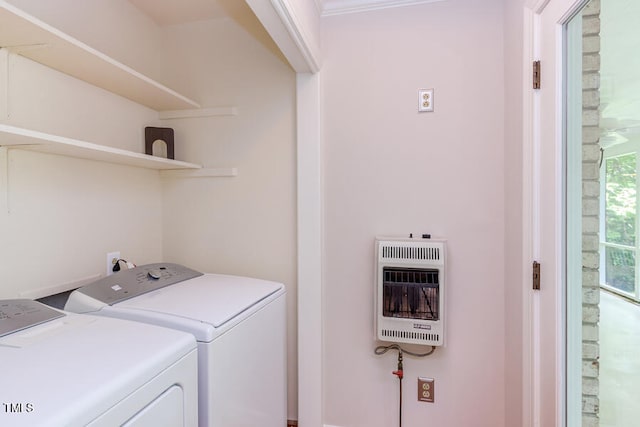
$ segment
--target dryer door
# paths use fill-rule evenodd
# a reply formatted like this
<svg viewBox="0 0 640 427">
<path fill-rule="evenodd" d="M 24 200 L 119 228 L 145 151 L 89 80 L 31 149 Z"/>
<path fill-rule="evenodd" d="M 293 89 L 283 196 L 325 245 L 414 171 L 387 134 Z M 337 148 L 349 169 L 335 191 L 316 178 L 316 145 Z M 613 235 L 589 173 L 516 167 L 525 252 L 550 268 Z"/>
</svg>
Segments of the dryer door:
<svg viewBox="0 0 640 427">
<path fill-rule="evenodd" d="M 164 393 L 139 412 L 127 422 L 123 424 L 123 427 L 174 426 L 179 426 L 183 424 L 184 417 L 183 410 L 183 396 L 181 388 L 175 385 Z"/>
<path fill-rule="evenodd" d="M 198 388 L 197 365 L 197 354 L 196 349 L 171 366 L 154 377 L 142 386 L 133 390 L 124 398 L 106 410 L 102 409 L 101 415 L 86 426 L 88 427 L 111 427 L 116 426 L 139 427 L 159 426 L 174 427 L 198 427 Z"/>
<path fill-rule="evenodd" d="M 107 412 L 92 422 L 88 424 L 88 427 L 111 427 L 117 425 L 129 427 L 146 427 L 153 426 L 166 427 L 183 426 L 185 421 L 184 412 L 184 396 L 183 389 L 179 386 L 174 384 L 161 394 L 149 402 L 148 390 L 141 390 L 124 400 Z"/>
</svg>

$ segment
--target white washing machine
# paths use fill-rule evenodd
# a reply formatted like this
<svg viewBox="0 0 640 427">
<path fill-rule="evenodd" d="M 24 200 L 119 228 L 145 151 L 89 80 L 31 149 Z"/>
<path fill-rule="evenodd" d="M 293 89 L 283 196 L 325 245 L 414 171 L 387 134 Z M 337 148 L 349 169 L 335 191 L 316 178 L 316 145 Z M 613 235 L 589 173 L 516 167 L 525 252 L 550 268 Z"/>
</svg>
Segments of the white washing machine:
<svg viewBox="0 0 640 427">
<path fill-rule="evenodd" d="M 77 426 L 108 427 L 197 426 L 197 349 L 195 341 L 191 335 L 177 331 L 134 322 L 61 312 L 38 302 L 27 300 L 0 300 L 0 426 L 37 426 L 68 427 Z"/>
<path fill-rule="evenodd" d="M 201 273 L 176 264 L 150 264 L 119 272 L 72 292 L 65 306 L 66 310 L 138 321 L 173 328 L 193 334 L 198 342 L 199 366 L 199 426 L 204 427 L 282 427 L 286 425 L 286 332 L 285 289 L 281 283 L 242 277 Z"/>
</svg>

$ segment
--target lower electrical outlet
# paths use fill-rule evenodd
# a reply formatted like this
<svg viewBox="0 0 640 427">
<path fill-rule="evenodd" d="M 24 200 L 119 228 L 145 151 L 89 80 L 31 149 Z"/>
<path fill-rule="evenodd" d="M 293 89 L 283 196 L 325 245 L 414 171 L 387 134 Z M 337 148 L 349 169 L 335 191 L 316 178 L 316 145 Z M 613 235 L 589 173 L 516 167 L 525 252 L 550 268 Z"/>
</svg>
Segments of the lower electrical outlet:
<svg viewBox="0 0 640 427">
<path fill-rule="evenodd" d="M 120 258 L 120 252 L 118 251 L 113 251 L 115 252 L 111 252 L 107 253 L 106 264 L 106 276 L 113 274 L 113 267 L 117 262 Z"/>
<path fill-rule="evenodd" d="M 434 403 L 434 391 L 435 393 L 434 384 L 434 379 L 422 377 L 418 377 L 418 401 Z"/>
</svg>

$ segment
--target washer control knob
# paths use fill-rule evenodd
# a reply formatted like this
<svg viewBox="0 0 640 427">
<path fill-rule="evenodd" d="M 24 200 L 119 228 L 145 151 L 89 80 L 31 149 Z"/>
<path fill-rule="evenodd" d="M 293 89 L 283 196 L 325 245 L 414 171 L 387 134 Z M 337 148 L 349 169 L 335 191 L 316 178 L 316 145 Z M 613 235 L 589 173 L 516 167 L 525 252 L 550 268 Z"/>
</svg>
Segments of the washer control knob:
<svg viewBox="0 0 640 427">
<path fill-rule="evenodd" d="M 162 274 L 160 270 L 157 270 L 153 269 L 155 270 L 149 270 L 147 274 L 152 279 L 157 280 L 161 278 Z"/>
</svg>

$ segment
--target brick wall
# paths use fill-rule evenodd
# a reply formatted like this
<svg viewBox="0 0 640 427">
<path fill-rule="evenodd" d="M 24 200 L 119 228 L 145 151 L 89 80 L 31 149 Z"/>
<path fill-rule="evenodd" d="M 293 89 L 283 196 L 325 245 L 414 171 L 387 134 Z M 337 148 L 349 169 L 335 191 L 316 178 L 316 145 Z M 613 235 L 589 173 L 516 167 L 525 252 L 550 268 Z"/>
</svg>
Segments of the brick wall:
<svg viewBox="0 0 640 427">
<path fill-rule="evenodd" d="M 583 28 L 583 103 L 582 122 L 583 128 L 582 164 L 583 176 L 582 213 L 583 217 L 582 230 L 582 255 L 583 261 L 582 284 L 583 288 L 582 359 L 582 427 L 597 427 L 599 423 L 598 415 L 599 409 L 598 393 L 599 389 L 599 346 L 598 342 L 599 298 L 599 202 L 600 191 L 599 176 L 600 150 L 599 141 L 600 131 L 599 126 L 600 44 L 600 0 L 591 0 L 582 11 Z"/>
</svg>

